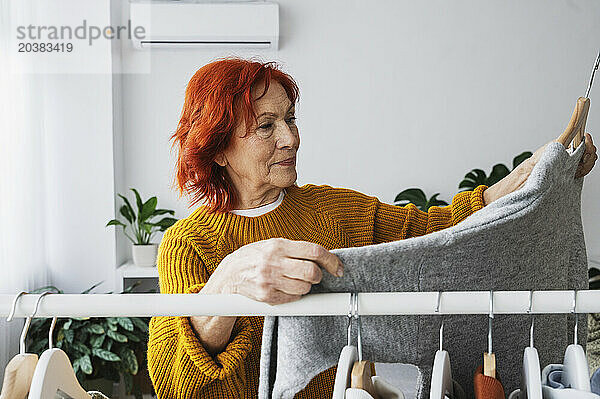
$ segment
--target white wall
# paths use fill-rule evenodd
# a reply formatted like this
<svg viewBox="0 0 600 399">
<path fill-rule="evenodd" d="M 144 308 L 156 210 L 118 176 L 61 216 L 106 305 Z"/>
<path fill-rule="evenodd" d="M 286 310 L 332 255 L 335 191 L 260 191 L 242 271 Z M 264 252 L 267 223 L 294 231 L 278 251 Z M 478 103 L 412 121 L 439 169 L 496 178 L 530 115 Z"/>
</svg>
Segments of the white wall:
<svg viewBox="0 0 600 399">
<path fill-rule="evenodd" d="M 79 292 L 101 281 L 105 282 L 96 292 L 106 292 L 113 289 L 113 276 L 115 253 L 115 233 L 113 228 L 105 228 L 106 223 L 115 216 L 112 108 L 112 77 L 110 65 L 111 42 L 99 40 L 88 48 L 88 57 L 83 61 L 92 69 L 102 64 L 106 70 L 95 69 L 95 73 L 72 73 L 43 75 L 45 86 L 40 96 L 44 98 L 44 123 L 45 167 L 46 189 L 46 208 L 46 253 L 48 261 L 48 281 L 67 292 Z M 55 13 L 59 22 L 64 15 L 80 24 L 84 17 L 90 22 L 102 26 L 110 24 L 110 0 L 81 2 L 77 7 L 71 1 L 68 14 L 48 4 L 45 13 Z M 51 16 L 45 14 L 45 18 L 52 20 Z"/>
<path fill-rule="evenodd" d="M 158 195 L 160 207 L 175 208 L 180 219 L 192 211 L 171 187 L 176 151 L 171 152 L 169 138 L 176 128 L 188 80 L 199 67 L 223 55 L 260 56 L 266 60 L 277 60 L 298 81 L 301 92 L 297 113 L 301 139 L 298 163 L 299 184 L 311 183 L 353 188 L 391 203 L 398 192 L 409 187 L 422 187 L 429 196 L 438 191 L 441 198 L 450 201 L 465 173 L 476 166 L 489 172 L 495 163 L 511 164 L 514 156 L 526 150 L 532 151 L 560 135 L 568 122 L 577 98 L 585 94 L 591 67 L 600 46 L 600 3 L 594 0 L 546 0 L 524 1 L 460 0 L 406 1 L 280 0 L 280 51 L 154 50 L 151 55 L 151 73 L 122 75 L 123 129 L 123 183 L 117 190 L 122 193 L 129 187 L 138 187 L 144 196 Z M 600 165 L 595 168 L 584 183 L 583 210 L 588 254 L 600 259 L 600 227 L 596 222 L 600 212 Z M 600 144 L 599 81 L 591 94 L 592 103 L 587 129 Z M 137 52 L 125 46 L 123 63 L 140 62 L 148 53 Z M 121 246 L 120 261 L 128 257 L 126 246 Z"/>
</svg>

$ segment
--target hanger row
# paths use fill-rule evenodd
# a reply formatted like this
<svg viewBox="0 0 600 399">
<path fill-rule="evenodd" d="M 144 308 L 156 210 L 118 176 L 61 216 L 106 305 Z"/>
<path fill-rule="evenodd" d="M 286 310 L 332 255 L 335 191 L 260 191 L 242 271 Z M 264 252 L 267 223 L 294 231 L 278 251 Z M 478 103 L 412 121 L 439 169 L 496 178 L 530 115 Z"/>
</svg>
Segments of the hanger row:
<svg viewBox="0 0 600 399">
<path fill-rule="evenodd" d="M 191 315 L 200 316 L 212 315 L 235 316 L 256 315 L 289 316 L 313 316 L 346 315 L 351 293 L 323 293 L 306 295 L 297 301 L 280 305 L 270 305 L 235 294 L 217 294 L 220 300 L 215 300 L 213 295 L 163 294 L 52 294 L 39 307 L 36 317 L 138 317 Z M 361 315 L 490 314 L 490 295 L 493 301 L 494 314 L 542 314 L 573 313 L 572 302 L 575 294 L 577 298 L 576 313 L 600 313 L 600 290 L 532 291 L 521 291 L 475 291 L 413 292 L 363 292 L 356 294 Z M 21 294 L 16 302 L 12 317 L 27 317 L 31 314 L 39 295 Z M 9 315 L 15 295 L 0 295 L 0 317 Z M 532 294 L 532 308 L 528 306 Z"/>
</svg>

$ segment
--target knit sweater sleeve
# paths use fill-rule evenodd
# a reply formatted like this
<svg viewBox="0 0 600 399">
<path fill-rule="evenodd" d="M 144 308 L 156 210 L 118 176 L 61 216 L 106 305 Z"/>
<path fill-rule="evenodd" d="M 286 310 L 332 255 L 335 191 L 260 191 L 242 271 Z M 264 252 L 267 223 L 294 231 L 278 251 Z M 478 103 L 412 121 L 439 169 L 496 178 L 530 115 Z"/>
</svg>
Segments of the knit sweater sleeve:
<svg viewBox="0 0 600 399">
<path fill-rule="evenodd" d="M 234 325 L 229 343 L 223 351 L 213 356 L 208 353 L 198 338 L 191 324 L 189 317 L 155 317 L 151 319 L 148 346 L 148 368 L 154 386 L 159 398 L 183 399 L 202 397 L 213 397 L 214 391 L 226 392 L 233 397 L 242 397 L 244 390 L 246 376 L 244 361 L 251 349 L 251 334 L 252 328 L 247 318 L 238 317 Z M 165 233 L 159 247 L 157 263 L 161 293 L 198 293 L 204 286 L 209 277 L 205 266 L 190 239 L 177 233 L 173 227 Z"/>
<path fill-rule="evenodd" d="M 405 206 L 399 206 L 383 203 L 377 200 L 375 208 L 373 234 L 373 243 L 380 243 L 420 236 L 454 226 L 484 206 L 483 192 L 489 187 L 485 185 L 480 185 L 473 190 L 460 192 L 453 197 L 451 204 L 443 207 L 437 206 L 430 207 L 427 212 L 421 210 L 411 203 Z"/>
</svg>

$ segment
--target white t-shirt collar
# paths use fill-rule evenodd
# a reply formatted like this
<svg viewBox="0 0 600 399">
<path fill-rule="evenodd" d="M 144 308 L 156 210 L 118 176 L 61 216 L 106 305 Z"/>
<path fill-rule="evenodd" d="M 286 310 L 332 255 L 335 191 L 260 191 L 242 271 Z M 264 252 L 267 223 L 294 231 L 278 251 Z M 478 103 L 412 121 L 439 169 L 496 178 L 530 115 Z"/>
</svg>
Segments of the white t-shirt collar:
<svg viewBox="0 0 600 399">
<path fill-rule="evenodd" d="M 278 207 L 282 203 L 286 190 L 282 189 L 277 200 L 269 204 L 268 204 L 254 208 L 248 209 L 240 209 L 232 210 L 229 212 L 241 216 L 254 217 L 259 216 L 271 211 Z"/>
</svg>

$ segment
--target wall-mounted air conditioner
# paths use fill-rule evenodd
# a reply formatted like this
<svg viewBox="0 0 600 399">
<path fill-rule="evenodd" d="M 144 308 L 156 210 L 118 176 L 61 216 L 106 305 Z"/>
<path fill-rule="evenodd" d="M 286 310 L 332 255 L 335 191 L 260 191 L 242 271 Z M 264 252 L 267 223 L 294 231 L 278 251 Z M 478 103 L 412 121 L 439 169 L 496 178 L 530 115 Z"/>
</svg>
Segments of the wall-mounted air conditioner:
<svg viewBox="0 0 600 399">
<path fill-rule="evenodd" d="M 139 26 L 144 28 L 137 30 L 138 34 L 131 37 L 134 47 L 140 49 L 153 47 L 189 47 L 193 48 L 204 47 L 235 47 L 273 49 L 278 49 L 279 25 L 278 4 L 264 1 L 226 2 L 187 2 L 177 1 L 161 2 L 135 1 L 130 3 L 130 17 L 132 30 Z"/>
</svg>

